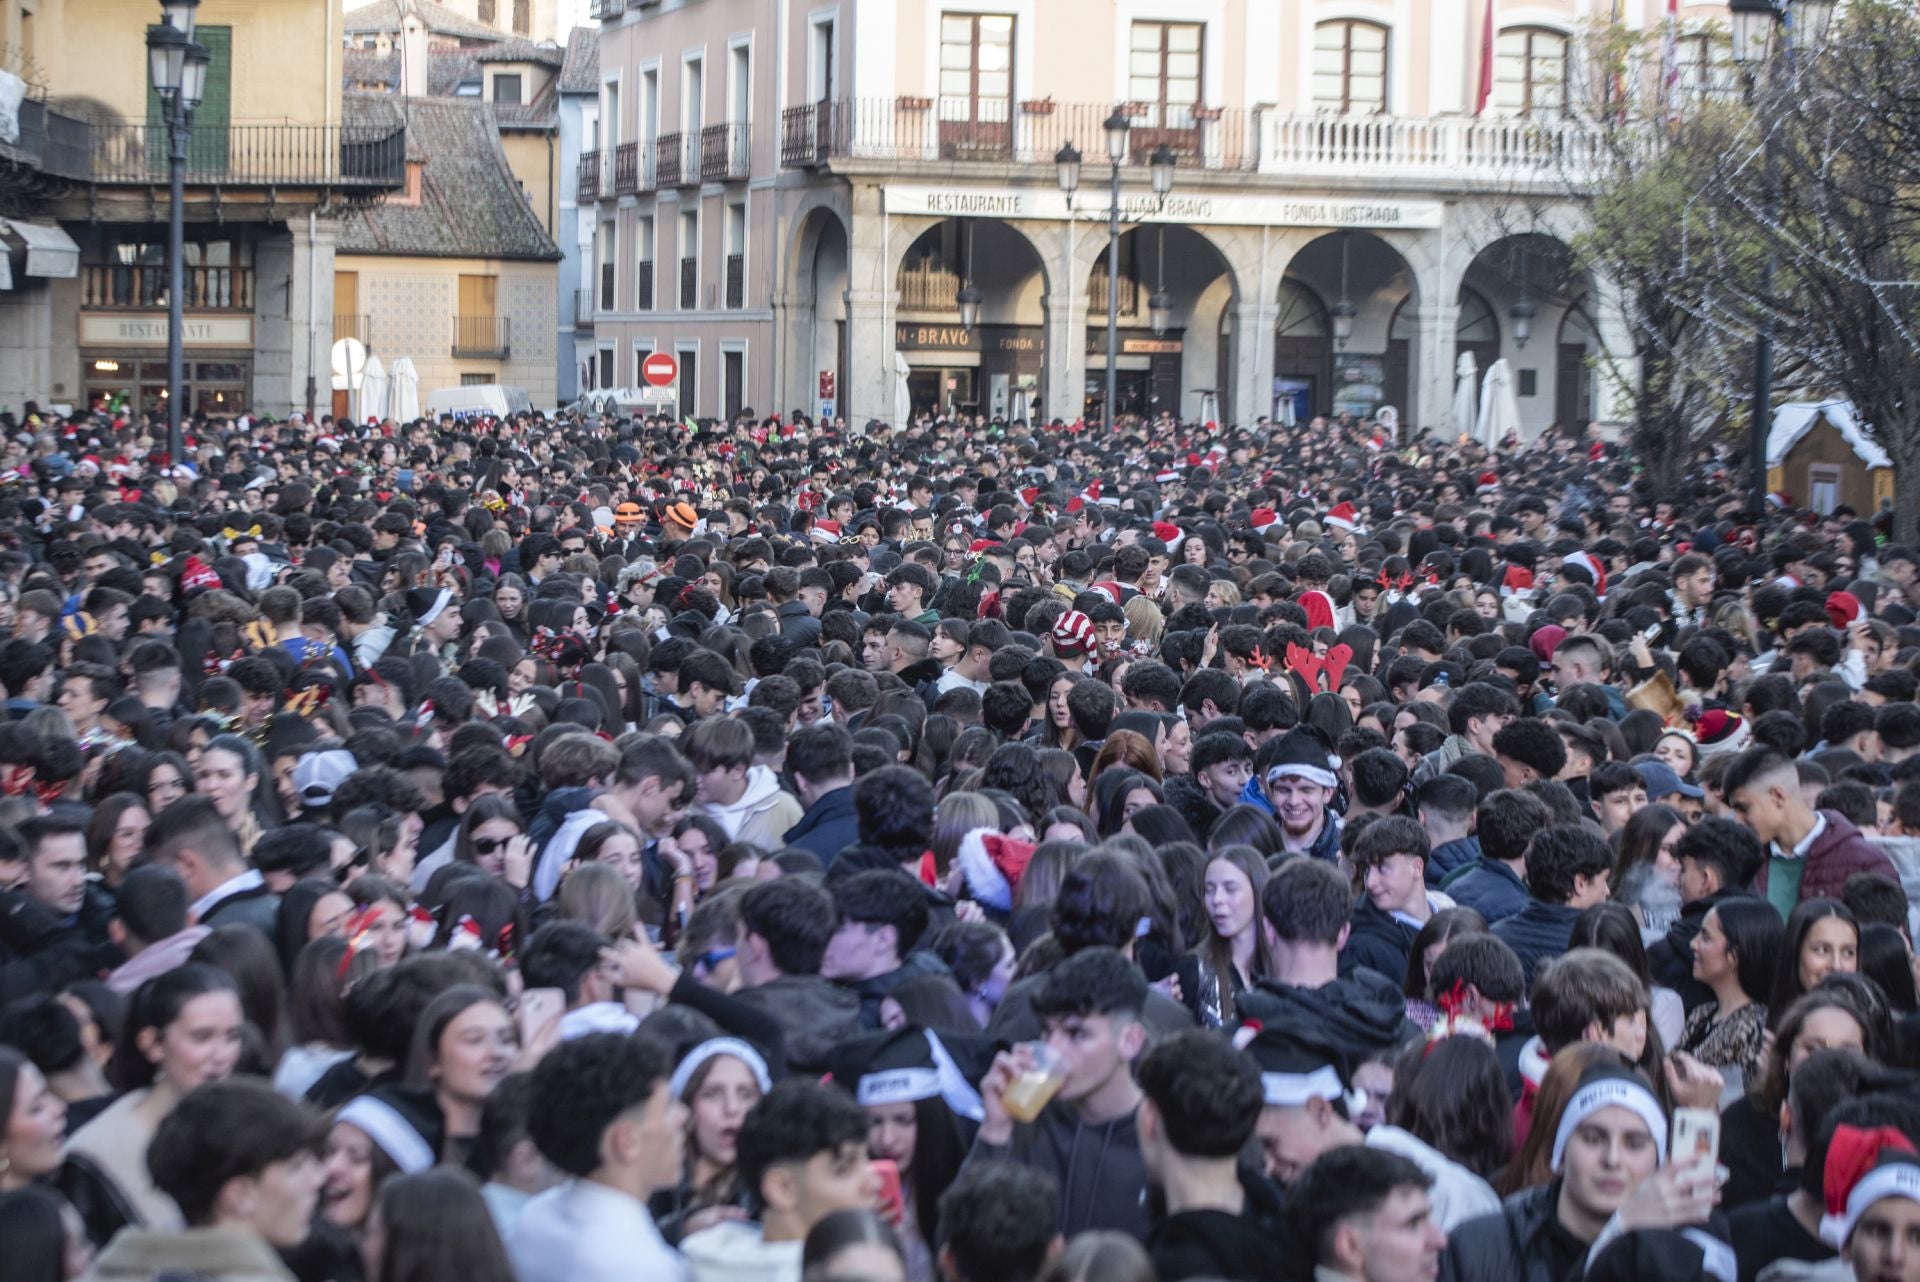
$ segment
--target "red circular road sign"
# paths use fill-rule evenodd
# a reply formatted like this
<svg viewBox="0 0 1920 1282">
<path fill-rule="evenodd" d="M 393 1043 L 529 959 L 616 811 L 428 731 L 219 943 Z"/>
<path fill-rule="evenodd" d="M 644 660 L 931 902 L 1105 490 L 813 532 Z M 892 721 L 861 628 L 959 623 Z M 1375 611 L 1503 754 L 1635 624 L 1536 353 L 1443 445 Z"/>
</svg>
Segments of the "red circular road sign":
<svg viewBox="0 0 1920 1282">
<path fill-rule="evenodd" d="M 646 357 L 641 368 L 642 377 L 650 386 L 663 387 L 673 384 L 678 378 L 679 369 L 677 360 L 672 354 L 664 352 L 653 352 Z"/>
</svg>

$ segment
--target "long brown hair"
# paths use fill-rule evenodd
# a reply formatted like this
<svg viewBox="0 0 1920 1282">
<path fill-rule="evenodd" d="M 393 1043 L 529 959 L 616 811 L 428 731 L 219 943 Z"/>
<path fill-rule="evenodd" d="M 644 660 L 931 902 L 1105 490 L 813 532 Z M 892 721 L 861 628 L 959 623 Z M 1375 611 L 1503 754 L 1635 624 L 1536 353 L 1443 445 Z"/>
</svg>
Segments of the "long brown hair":
<svg viewBox="0 0 1920 1282">
<path fill-rule="evenodd" d="M 1255 936 L 1255 947 L 1250 967 L 1249 984 L 1277 973 L 1277 966 L 1264 925 L 1261 906 L 1264 889 L 1270 874 L 1266 861 L 1252 846 L 1230 845 L 1208 856 L 1207 863 L 1224 862 L 1240 870 L 1250 883 L 1254 917 L 1251 926 Z M 1223 1022 L 1230 1026 L 1235 1023 L 1234 974 L 1231 941 L 1221 936 L 1208 913 L 1205 919 L 1205 935 L 1199 950 L 1204 965 L 1212 971 L 1218 985 Z"/>
</svg>

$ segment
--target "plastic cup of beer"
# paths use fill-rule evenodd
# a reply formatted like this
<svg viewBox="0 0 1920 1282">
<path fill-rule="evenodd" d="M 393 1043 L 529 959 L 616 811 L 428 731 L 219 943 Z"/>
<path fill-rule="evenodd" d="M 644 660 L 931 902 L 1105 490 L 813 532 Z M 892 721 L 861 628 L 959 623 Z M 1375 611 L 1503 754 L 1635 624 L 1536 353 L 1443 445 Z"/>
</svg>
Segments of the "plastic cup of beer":
<svg viewBox="0 0 1920 1282">
<path fill-rule="evenodd" d="M 1003 1096 L 1003 1103 L 1009 1117 L 1018 1123 L 1029 1124 L 1034 1122 L 1063 1083 L 1066 1075 L 1066 1065 L 1062 1056 L 1045 1042 L 1029 1042 L 1015 1049 L 1024 1052 L 1030 1066 L 1018 1074 L 1007 1087 Z"/>
</svg>

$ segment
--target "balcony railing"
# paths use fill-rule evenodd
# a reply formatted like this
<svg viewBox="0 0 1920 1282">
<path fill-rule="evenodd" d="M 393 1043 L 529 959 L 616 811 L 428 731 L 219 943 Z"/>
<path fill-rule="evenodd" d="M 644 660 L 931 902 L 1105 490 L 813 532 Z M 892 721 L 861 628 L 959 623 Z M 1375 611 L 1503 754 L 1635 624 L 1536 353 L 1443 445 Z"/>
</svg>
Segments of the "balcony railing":
<svg viewBox="0 0 1920 1282">
<path fill-rule="evenodd" d="M 1598 175 L 1604 161 L 1604 127 L 1574 118 L 1399 117 L 1243 110 L 1200 110 L 1175 116 L 1152 104 L 1124 104 L 1133 121 L 1126 166 L 1144 167 L 1162 143 L 1171 149 L 1181 170 L 1254 172 L 1317 179 L 1334 178 L 1478 186 L 1580 184 Z M 899 99 L 840 100 L 787 108 L 782 115 L 781 165 L 813 168 L 841 161 L 1013 164 L 1053 167 L 1055 152 L 1070 142 L 1082 150 L 1089 168 L 1105 165 L 1103 122 L 1113 105 L 1032 103 L 1017 105 L 1009 121 L 979 120 L 977 108 L 960 100 Z"/>
<path fill-rule="evenodd" d="M 453 318 L 454 334 L 451 354 L 455 358 L 508 359 L 511 355 L 510 332 L 510 317 L 457 315 Z"/>
<path fill-rule="evenodd" d="M 581 288 L 573 290 L 573 313 L 572 318 L 574 329 L 592 329 L 595 313 L 593 289 Z"/>
<path fill-rule="evenodd" d="M 393 187 L 405 182 L 405 129 L 365 126 L 238 125 L 195 128 L 189 138 L 184 175 L 187 185 Z M 163 126 L 124 122 L 89 124 L 86 173 L 73 176 L 104 185 L 155 185 L 168 181 L 168 137 Z"/>
<path fill-rule="evenodd" d="M 650 260 L 639 262 L 636 266 L 636 311 L 652 311 L 655 305 L 655 272 L 654 263 Z"/>
<path fill-rule="evenodd" d="M 751 172 L 750 126 L 740 123 L 707 126 L 701 133 L 701 181 L 723 181 L 747 178 Z"/>
<path fill-rule="evenodd" d="M 85 178 L 88 171 L 89 126 L 86 122 L 48 108 L 43 100 L 29 98 L 20 102 L 18 108 L 18 136 L 13 143 L 0 142 L 0 157 L 7 157 L 50 174 L 70 178 Z"/>
<path fill-rule="evenodd" d="M 371 327 L 371 316 L 367 314 L 335 314 L 333 320 L 333 337 L 335 341 L 350 337 L 364 344 L 370 343 Z"/>
<path fill-rule="evenodd" d="M 744 254 L 735 253 L 726 258 L 725 305 L 728 309 L 742 309 L 745 304 L 745 283 Z"/>
<path fill-rule="evenodd" d="M 697 279 L 697 258 L 682 258 L 680 262 L 679 306 L 681 310 L 695 310 L 698 306 Z"/>
<path fill-rule="evenodd" d="M 607 19 L 616 18 L 624 12 L 626 7 L 626 0 L 592 0 L 590 11 L 591 16 L 596 19 Z"/>
<path fill-rule="evenodd" d="M 614 262 L 601 263 L 599 270 L 599 308 L 601 312 L 612 312 L 615 308 L 616 269 Z"/>
<path fill-rule="evenodd" d="M 685 155 L 684 136 L 678 133 L 660 134 L 653 144 L 655 157 L 654 166 L 657 185 L 662 188 L 679 186 L 685 181 L 693 181 L 692 176 L 683 177 Z"/>
<path fill-rule="evenodd" d="M 639 147 L 637 143 L 623 143 L 615 149 L 614 176 L 615 195 L 632 195 L 638 191 Z"/>
<path fill-rule="evenodd" d="M 153 310 L 168 306 L 168 269 L 165 265 L 85 264 L 81 270 L 82 307 L 91 310 Z M 252 312 L 253 308 L 253 270 L 249 267 L 224 267 L 187 265 L 183 267 L 183 306 L 189 310 Z"/>
<path fill-rule="evenodd" d="M 601 154 L 597 151 L 588 151 L 580 156 L 577 175 L 577 200 L 588 201 L 597 199 L 599 194 L 601 169 Z"/>
<path fill-rule="evenodd" d="M 1374 116 L 1311 116 L 1270 114 L 1259 120 L 1259 167 L 1262 173 L 1391 178 L 1423 173 L 1475 184 L 1565 180 L 1578 184 L 1598 174 L 1604 160 L 1604 130 L 1579 119 L 1417 118 Z"/>
</svg>

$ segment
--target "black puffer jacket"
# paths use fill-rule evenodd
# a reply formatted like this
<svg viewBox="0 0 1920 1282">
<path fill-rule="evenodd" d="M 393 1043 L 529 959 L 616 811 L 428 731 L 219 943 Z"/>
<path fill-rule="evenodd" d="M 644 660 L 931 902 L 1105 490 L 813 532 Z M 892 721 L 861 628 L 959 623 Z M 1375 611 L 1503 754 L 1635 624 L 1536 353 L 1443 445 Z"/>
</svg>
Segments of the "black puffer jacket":
<svg viewBox="0 0 1920 1282">
<path fill-rule="evenodd" d="M 1355 1061 L 1375 1051 L 1386 1051 L 1420 1035 L 1420 1030 L 1405 1017 L 1405 999 L 1398 984 L 1364 967 L 1319 988 L 1305 988 L 1263 980 L 1236 999 L 1241 1021 L 1258 1020 L 1265 1027 L 1317 1029 Z"/>
<path fill-rule="evenodd" d="M 1344 975 L 1364 968 L 1391 979 L 1404 976 L 1410 950 L 1419 930 L 1378 908 L 1368 895 L 1363 894 L 1356 901 L 1348 938 L 1339 955 L 1339 970 Z"/>
<path fill-rule="evenodd" d="M 1556 1261 L 1560 1254 L 1551 1238 L 1561 1184 L 1557 1179 L 1545 1185 L 1517 1193 L 1506 1201 L 1499 1213 L 1467 1221 L 1454 1229 L 1440 1261 L 1440 1282 L 1568 1282 L 1560 1275 Z"/>
</svg>

